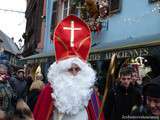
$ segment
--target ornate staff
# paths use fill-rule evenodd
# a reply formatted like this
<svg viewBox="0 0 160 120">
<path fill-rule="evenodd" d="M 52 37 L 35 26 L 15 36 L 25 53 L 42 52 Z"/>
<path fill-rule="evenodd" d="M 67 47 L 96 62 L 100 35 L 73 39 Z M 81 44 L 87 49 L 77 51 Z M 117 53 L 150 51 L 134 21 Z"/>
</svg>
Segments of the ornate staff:
<svg viewBox="0 0 160 120">
<path fill-rule="evenodd" d="M 112 56 L 109 67 L 107 73 L 106 78 L 106 82 L 105 89 L 102 101 L 102 103 L 99 113 L 98 120 L 100 120 L 101 114 L 103 110 L 105 102 L 108 92 L 108 91 L 111 86 L 112 84 L 113 86 L 113 79 L 116 77 L 114 77 L 116 65 L 117 58 L 115 52 Z"/>
<path fill-rule="evenodd" d="M 62 120 L 62 119 L 64 115 L 64 113 L 62 113 L 58 112 L 57 119 L 58 120 Z"/>
</svg>

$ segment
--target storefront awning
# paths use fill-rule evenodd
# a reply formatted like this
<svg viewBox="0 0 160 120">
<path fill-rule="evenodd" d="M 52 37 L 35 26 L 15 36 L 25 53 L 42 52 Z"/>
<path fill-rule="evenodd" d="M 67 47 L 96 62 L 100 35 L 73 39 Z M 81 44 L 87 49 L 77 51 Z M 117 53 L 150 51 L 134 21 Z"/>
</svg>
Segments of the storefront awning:
<svg viewBox="0 0 160 120">
<path fill-rule="evenodd" d="M 54 60 L 54 53 L 52 52 L 50 53 L 40 53 L 26 57 L 21 59 L 21 61 L 26 61 L 28 63 L 39 63 L 46 62 L 50 59 Z"/>
<path fill-rule="evenodd" d="M 135 38 L 131 38 L 131 37 L 125 40 L 121 40 L 114 42 L 97 41 L 97 42 L 92 45 L 91 51 L 89 57 L 89 61 L 100 60 L 105 60 L 110 59 L 113 54 L 116 53 L 118 58 L 136 57 L 141 56 L 149 56 L 152 54 L 160 54 L 160 33 L 155 35 L 150 35 L 143 37 Z M 52 53 L 42 53 L 36 54 L 22 59 L 20 60 L 25 61 L 28 63 L 39 63 L 46 62 L 49 60 L 55 61 L 54 60 L 54 52 L 50 52 Z"/>
</svg>

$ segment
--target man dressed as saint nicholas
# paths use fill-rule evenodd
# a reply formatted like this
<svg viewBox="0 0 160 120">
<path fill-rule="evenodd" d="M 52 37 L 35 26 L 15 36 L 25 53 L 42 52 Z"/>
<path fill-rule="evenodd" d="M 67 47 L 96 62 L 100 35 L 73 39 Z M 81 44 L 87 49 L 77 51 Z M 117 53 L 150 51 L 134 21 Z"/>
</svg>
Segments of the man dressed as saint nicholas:
<svg viewBox="0 0 160 120">
<path fill-rule="evenodd" d="M 49 68 L 47 76 L 49 82 L 42 91 L 39 97 L 34 110 L 34 114 L 35 120 L 97 120 L 98 116 L 100 102 L 96 94 L 93 89 L 94 84 L 96 79 L 96 73 L 87 62 L 86 63 L 90 49 L 91 43 L 91 33 L 89 27 L 79 18 L 75 16 L 71 15 L 61 21 L 58 25 L 55 30 L 53 39 L 55 50 L 55 56 L 56 60 Z M 100 120 L 103 120 L 103 114 Z"/>
</svg>

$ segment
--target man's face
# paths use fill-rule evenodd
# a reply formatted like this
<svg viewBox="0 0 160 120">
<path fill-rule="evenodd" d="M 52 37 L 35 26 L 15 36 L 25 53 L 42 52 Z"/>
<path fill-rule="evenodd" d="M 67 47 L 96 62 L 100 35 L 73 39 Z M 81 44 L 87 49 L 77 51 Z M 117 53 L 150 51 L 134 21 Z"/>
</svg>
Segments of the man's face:
<svg viewBox="0 0 160 120">
<path fill-rule="evenodd" d="M 7 74 L 7 70 L 3 68 L 0 68 L 0 75 L 4 75 Z"/>
<path fill-rule="evenodd" d="M 0 80 L 2 80 L 6 79 L 7 74 L 7 70 L 8 69 L 0 68 Z"/>
<path fill-rule="evenodd" d="M 151 111 L 153 115 L 160 116 L 160 98 L 158 98 L 147 96 L 147 105 L 148 107 Z M 158 91 L 157 90 L 157 92 L 158 92 Z"/>
<path fill-rule="evenodd" d="M 24 73 L 23 72 L 19 72 L 18 74 L 18 78 L 23 78 L 24 77 Z"/>
<path fill-rule="evenodd" d="M 128 88 L 131 82 L 131 75 L 123 75 L 120 77 L 121 85 L 122 85 L 127 88 Z"/>
<path fill-rule="evenodd" d="M 133 72 L 132 75 L 132 82 L 135 83 L 138 79 L 139 81 L 139 77 L 137 72 Z"/>
<path fill-rule="evenodd" d="M 80 68 L 78 65 L 73 63 L 69 69 L 68 70 L 68 71 L 71 75 L 76 76 L 81 69 Z"/>
</svg>

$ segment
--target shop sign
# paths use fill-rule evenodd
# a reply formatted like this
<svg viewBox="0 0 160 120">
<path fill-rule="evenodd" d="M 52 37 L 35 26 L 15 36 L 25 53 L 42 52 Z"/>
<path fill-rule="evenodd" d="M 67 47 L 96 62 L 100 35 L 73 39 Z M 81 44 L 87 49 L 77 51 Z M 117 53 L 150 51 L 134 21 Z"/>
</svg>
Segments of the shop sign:
<svg viewBox="0 0 160 120">
<path fill-rule="evenodd" d="M 95 53 L 91 53 L 89 57 L 89 61 L 102 60 L 106 60 L 111 59 L 111 58 L 114 53 L 117 55 L 117 58 L 125 58 L 132 57 L 145 56 L 149 56 L 150 50 L 150 48 L 136 48 L 138 49 L 133 49 L 119 50 L 115 51 L 117 50 L 107 51 L 99 52 Z"/>
</svg>

